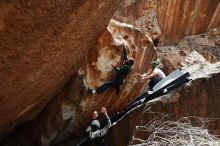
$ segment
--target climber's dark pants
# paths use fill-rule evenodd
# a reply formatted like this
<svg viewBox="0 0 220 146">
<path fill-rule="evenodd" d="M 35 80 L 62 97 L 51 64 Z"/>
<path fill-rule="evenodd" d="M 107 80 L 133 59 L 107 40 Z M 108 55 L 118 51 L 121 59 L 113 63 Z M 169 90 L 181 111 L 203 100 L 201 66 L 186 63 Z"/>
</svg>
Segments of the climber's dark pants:
<svg viewBox="0 0 220 146">
<path fill-rule="evenodd" d="M 112 81 L 106 82 L 106 83 L 96 89 L 96 92 L 99 93 L 100 93 L 111 87 L 115 87 L 116 91 L 116 94 L 119 94 L 120 92 L 120 87 L 123 83 L 123 81 L 118 80 L 114 80 Z"/>
<path fill-rule="evenodd" d="M 158 76 L 155 76 L 154 78 L 153 76 L 149 82 L 149 89 L 152 90 L 155 85 L 161 80 L 164 79 Z"/>
</svg>

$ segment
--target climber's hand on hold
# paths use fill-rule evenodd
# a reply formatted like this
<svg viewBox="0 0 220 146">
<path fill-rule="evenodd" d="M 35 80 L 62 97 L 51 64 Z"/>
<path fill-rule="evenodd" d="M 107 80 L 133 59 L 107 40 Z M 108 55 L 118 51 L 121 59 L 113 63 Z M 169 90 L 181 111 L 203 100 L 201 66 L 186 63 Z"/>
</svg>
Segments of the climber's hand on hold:
<svg viewBox="0 0 220 146">
<path fill-rule="evenodd" d="M 138 78 L 139 79 L 143 78 L 141 77 L 143 76 L 139 73 L 134 74 L 133 76 Z"/>
<path fill-rule="evenodd" d="M 105 115 L 107 115 L 107 111 L 105 107 L 102 107 L 101 112 Z"/>
</svg>

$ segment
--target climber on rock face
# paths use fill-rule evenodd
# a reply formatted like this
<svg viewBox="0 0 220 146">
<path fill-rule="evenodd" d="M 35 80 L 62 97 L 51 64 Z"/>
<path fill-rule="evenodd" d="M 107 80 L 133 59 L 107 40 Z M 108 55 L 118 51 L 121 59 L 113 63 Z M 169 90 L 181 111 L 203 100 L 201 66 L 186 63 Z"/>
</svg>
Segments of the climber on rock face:
<svg viewBox="0 0 220 146">
<path fill-rule="evenodd" d="M 142 74 L 136 74 L 140 77 L 141 77 L 142 80 L 149 79 L 150 79 L 149 84 L 149 88 L 151 91 L 153 87 L 161 80 L 166 77 L 166 76 L 162 70 L 156 67 L 160 64 L 156 61 L 152 61 L 151 64 L 151 68 L 149 72 L 145 74 L 141 75 Z"/>
<path fill-rule="evenodd" d="M 87 126 L 86 132 L 88 137 L 91 141 L 90 142 L 97 144 L 95 145 L 99 145 L 101 144 L 103 140 L 103 136 L 107 134 L 108 130 L 111 126 L 111 121 L 107 113 L 107 111 L 105 107 L 104 106 L 101 110 L 101 111 L 105 116 L 107 119 L 107 125 L 103 127 L 105 128 L 100 129 L 100 124 L 98 120 L 97 119 L 98 115 L 97 111 L 94 111 L 92 115 L 92 121 L 88 127 Z"/>
<path fill-rule="evenodd" d="M 96 89 L 89 89 L 89 93 L 95 94 L 96 93 L 100 93 L 111 87 L 115 87 L 116 91 L 116 94 L 119 94 L 120 92 L 120 87 L 123 83 L 128 74 L 131 72 L 133 64 L 134 64 L 134 59 L 132 58 L 128 58 L 129 50 L 128 46 L 126 45 L 124 45 L 123 54 L 124 62 L 122 66 L 117 68 L 118 67 L 114 67 L 114 69 L 112 69 L 116 72 L 116 76 L 113 81 L 106 82 L 106 83 Z M 126 38 L 126 37 L 127 36 L 123 37 Z"/>
</svg>

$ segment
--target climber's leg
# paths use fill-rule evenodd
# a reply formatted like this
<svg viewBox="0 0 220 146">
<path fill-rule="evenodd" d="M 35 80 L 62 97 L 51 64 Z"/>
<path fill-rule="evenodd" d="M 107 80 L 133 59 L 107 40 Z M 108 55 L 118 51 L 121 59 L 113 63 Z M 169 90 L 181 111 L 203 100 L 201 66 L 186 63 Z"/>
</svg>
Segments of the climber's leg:
<svg viewBox="0 0 220 146">
<path fill-rule="evenodd" d="M 111 81 L 107 82 L 101 86 L 99 87 L 95 90 L 96 92 L 94 93 L 98 93 L 98 94 L 105 91 L 107 89 L 111 87 L 115 84 L 114 81 Z"/>
</svg>

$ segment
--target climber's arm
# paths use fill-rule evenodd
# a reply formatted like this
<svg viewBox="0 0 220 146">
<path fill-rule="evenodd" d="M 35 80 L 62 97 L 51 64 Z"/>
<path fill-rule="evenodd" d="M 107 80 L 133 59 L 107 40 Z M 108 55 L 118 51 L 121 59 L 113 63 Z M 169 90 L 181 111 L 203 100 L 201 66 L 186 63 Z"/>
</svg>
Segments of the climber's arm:
<svg viewBox="0 0 220 146">
<path fill-rule="evenodd" d="M 124 61 L 128 61 L 128 58 L 129 50 L 128 46 L 125 46 L 123 50 L 123 53 Z"/>
</svg>

